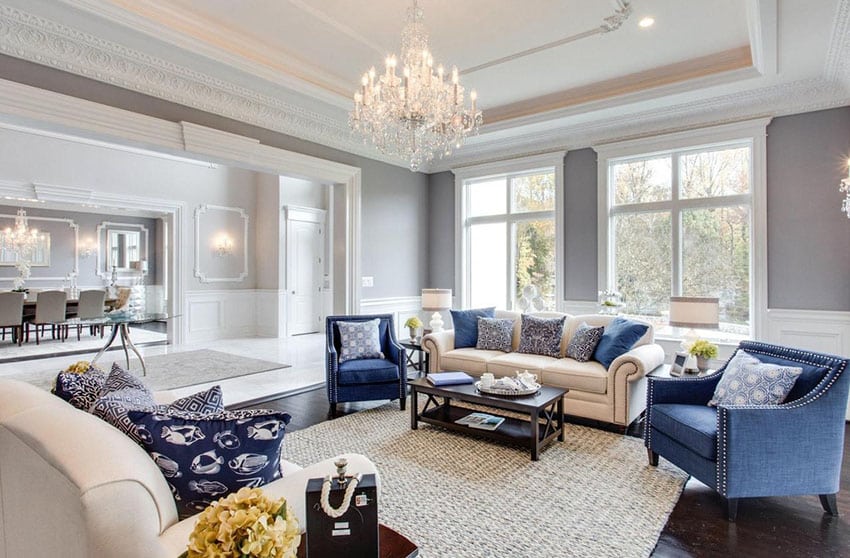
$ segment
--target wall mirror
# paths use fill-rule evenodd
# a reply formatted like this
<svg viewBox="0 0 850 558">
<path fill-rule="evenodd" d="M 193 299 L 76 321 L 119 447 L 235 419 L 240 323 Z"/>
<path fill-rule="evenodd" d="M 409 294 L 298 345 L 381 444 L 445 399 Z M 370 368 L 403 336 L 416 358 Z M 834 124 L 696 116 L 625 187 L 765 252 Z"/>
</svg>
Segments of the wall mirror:
<svg viewBox="0 0 850 558">
<path fill-rule="evenodd" d="M 141 224 L 104 222 L 98 226 L 98 272 L 103 277 L 109 277 L 114 268 L 116 272 L 125 274 L 136 273 L 147 274 L 147 267 L 141 264 L 149 259 L 148 250 L 148 229 Z"/>
</svg>

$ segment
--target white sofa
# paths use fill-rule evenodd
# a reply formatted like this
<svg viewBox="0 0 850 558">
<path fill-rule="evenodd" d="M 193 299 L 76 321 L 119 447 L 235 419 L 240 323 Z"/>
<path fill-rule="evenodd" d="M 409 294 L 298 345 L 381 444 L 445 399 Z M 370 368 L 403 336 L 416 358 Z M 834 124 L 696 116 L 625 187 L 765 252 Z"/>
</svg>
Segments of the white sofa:
<svg viewBox="0 0 850 558">
<path fill-rule="evenodd" d="M 185 549 L 196 518 L 189 518 L 178 522 L 176 507 L 166 481 L 147 453 L 116 429 L 94 416 L 76 409 L 54 395 L 25 383 L 12 380 L 0 380 L 0 558 L 26 556 L 32 558 L 177 558 Z M 285 497 L 293 506 L 303 529 L 305 521 L 304 499 L 307 479 L 334 473 L 333 458 L 302 469 L 288 461 L 283 463 L 284 477 L 263 488 L 272 497 Z M 373 463 L 363 456 L 348 453 L 349 471 L 378 474 Z"/>
<path fill-rule="evenodd" d="M 645 374 L 663 363 L 665 354 L 662 347 L 654 342 L 654 331 L 652 325 L 630 350 L 613 361 L 608 369 L 596 361 L 580 362 L 564 356 L 568 343 L 577 327 L 583 322 L 593 326 L 606 326 L 614 317 L 596 314 L 574 316 L 551 312 L 531 314 L 540 317 L 552 317 L 567 316 L 561 343 L 561 358 L 515 352 L 519 346 L 521 320 L 519 312 L 496 311 L 495 318 L 509 318 L 515 321 L 511 353 L 471 348 L 454 348 L 454 330 L 425 335 L 422 342 L 424 349 L 429 352 L 430 371 L 459 370 L 478 376 L 485 372 L 493 373 L 496 377 L 513 376 L 517 370 L 527 370 L 538 375 L 538 380 L 543 384 L 570 389 L 564 400 L 566 414 L 603 421 L 624 427 L 630 424 L 645 408 L 646 386 Z"/>
</svg>

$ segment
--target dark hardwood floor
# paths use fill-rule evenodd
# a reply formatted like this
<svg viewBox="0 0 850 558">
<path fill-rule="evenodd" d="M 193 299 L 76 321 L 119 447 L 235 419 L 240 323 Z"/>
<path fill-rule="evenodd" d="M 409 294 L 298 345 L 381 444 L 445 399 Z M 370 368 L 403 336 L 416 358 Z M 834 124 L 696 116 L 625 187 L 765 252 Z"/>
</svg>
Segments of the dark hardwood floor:
<svg viewBox="0 0 850 558">
<path fill-rule="evenodd" d="M 832 517 L 825 514 L 816 496 L 748 499 L 740 501 L 737 523 L 730 523 L 726 520 L 724 503 L 715 492 L 693 478 L 688 482 L 664 529 L 653 553 L 653 557 L 714 557 L 727 556 L 766 557 L 850 557 L 850 425 L 845 436 L 844 462 L 838 504 L 842 516 Z M 330 419 L 325 390 L 323 388 L 257 405 L 251 408 L 272 408 L 288 412 L 293 416 L 288 431 L 302 429 Z M 338 405 L 339 416 L 384 404 L 384 401 Z M 640 428 L 629 428 L 629 435 L 640 435 Z M 817 460 L 813 455 L 812 466 L 817 467 Z"/>
</svg>

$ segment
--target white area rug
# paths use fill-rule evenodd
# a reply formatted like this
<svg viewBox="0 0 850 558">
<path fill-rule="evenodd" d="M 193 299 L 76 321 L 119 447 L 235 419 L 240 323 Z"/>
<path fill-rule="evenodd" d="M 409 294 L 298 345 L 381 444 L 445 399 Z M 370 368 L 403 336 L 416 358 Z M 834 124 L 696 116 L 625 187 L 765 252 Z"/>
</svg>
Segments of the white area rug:
<svg viewBox="0 0 850 558">
<path fill-rule="evenodd" d="M 173 389 L 191 385 L 220 381 L 225 379 L 249 375 L 276 369 L 288 368 L 290 365 L 245 357 L 213 350 L 204 349 L 146 357 L 145 362 L 148 374 L 142 379 L 154 391 Z M 26 381 L 44 389 L 52 389 L 58 370 L 14 374 L 7 377 Z M 126 365 L 122 353 L 107 352 L 98 362 L 98 366 L 108 371 L 113 361 L 117 361 L 122 367 Z M 131 359 L 131 371 L 141 376 L 141 368 L 137 359 Z M 74 357 L 69 357 L 68 363 L 76 362 Z"/>
<path fill-rule="evenodd" d="M 539 462 L 531 462 L 528 450 L 476 439 L 422 424 L 416 432 L 410 429 L 409 412 L 399 412 L 397 402 L 287 434 L 285 446 L 286 458 L 303 466 L 346 451 L 365 454 L 375 462 L 383 479 L 379 508 L 380 520 L 416 542 L 425 558 L 452 558 L 510 556 L 527 558 L 542 557 L 647 557 L 652 551 L 686 481 L 686 475 L 671 466 L 649 467 L 642 440 L 569 424 L 565 442 L 556 443 L 543 451 Z"/>
</svg>

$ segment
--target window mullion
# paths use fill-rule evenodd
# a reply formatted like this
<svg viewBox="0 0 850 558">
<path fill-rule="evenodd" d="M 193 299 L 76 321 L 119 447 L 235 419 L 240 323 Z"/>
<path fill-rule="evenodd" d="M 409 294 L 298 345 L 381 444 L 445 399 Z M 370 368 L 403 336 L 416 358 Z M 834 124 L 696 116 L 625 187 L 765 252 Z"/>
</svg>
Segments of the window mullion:
<svg viewBox="0 0 850 558">
<path fill-rule="evenodd" d="M 679 171 L 679 157 L 677 151 L 671 154 L 672 189 L 671 198 L 672 202 L 671 221 L 671 229 L 672 235 L 671 244 L 672 252 L 672 261 L 671 294 L 674 296 L 681 296 L 682 288 L 682 246 L 681 223 L 680 193 L 681 189 Z"/>
</svg>

